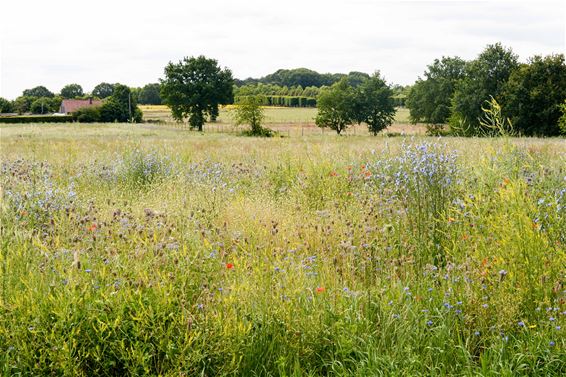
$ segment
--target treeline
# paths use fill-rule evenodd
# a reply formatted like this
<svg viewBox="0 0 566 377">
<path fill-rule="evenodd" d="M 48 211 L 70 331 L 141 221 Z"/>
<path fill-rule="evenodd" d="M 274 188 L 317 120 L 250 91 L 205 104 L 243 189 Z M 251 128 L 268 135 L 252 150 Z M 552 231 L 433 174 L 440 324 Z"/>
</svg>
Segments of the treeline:
<svg viewBox="0 0 566 377">
<path fill-rule="evenodd" d="M 263 98 L 263 105 L 268 106 L 303 107 L 316 107 L 316 101 L 322 90 L 343 79 L 347 80 L 350 86 L 356 87 L 371 77 L 367 74 L 362 72 L 351 72 L 347 74 L 342 74 L 338 73 L 334 74 L 327 73 L 321 74 L 315 71 L 304 68 L 296 69 L 280 69 L 274 73 L 258 79 L 249 78 L 245 80 L 235 80 L 234 93 L 235 102 L 238 103 L 240 98 L 254 96 Z"/>
<path fill-rule="evenodd" d="M 305 68 L 298 68 L 296 69 L 280 69 L 273 73 L 258 79 L 252 78 L 248 78 L 244 80 L 235 79 L 235 84 L 239 87 L 250 85 L 265 84 L 272 84 L 283 87 L 300 87 L 304 88 L 311 87 L 315 87 L 320 88 L 324 86 L 329 86 L 339 81 L 344 78 L 347 78 L 350 85 L 357 86 L 370 77 L 367 73 L 354 71 L 347 74 L 339 73 L 321 73 Z"/>
<path fill-rule="evenodd" d="M 516 135 L 535 136 L 556 136 L 562 133 L 566 135 L 566 125 L 560 122 L 566 106 L 566 67 L 564 55 L 536 56 L 530 58 L 527 63 L 519 63 L 517 55 L 510 49 L 499 44 L 489 45 L 473 61 L 465 61 L 458 57 L 443 57 L 434 61 L 426 70 L 423 77 L 418 79 L 409 92 L 407 100 L 411 121 L 428 123 L 430 132 L 448 132 L 455 135 L 468 136 L 484 136 L 503 132 Z"/>
<path fill-rule="evenodd" d="M 83 122 L 142 122 L 142 111 L 137 107 L 139 95 L 126 85 L 102 83 L 95 87 L 92 93 L 84 93 L 81 86 L 77 84 L 68 84 L 57 95 L 43 86 L 24 90 L 21 96 L 12 101 L 0 98 L 0 113 L 10 113 L 40 115 L 45 117 L 11 117 L 3 120 L 10 123 L 21 122 L 26 122 L 34 119 L 39 122 L 55 119 L 45 115 L 59 112 L 63 99 L 101 99 L 105 101 L 99 106 L 91 106 L 78 109 L 72 115 L 72 119 Z M 68 118 L 60 117 L 60 121 Z"/>
<path fill-rule="evenodd" d="M 253 97 L 259 102 L 261 106 L 268 106 L 291 107 L 316 107 L 317 103 L 316 98 L 299 96 L 283 96 L 261 95 L 241 95 L 234 98 L 234 103 L 238 104 L 242 102 L 247 98 Z"/>
<path fill-rule="evenodd" d="M 127 86 L 118 83 L 112 84 L 103 82 L 95 86 L 91 93 L 84 92 L 82 86 L 78 84 L 69 84 L 63 87 L 59 93 L 55 93 L 51 91 L 44 86 L 39 86 L 29 89 L 24 90 L 21 96 L 12 101 L 0 97 L 0 113 L 34 114 L 39 115 L 43 115 L 58 112 L 64 99 L 107 99 L 113 95 L 117 87 L 122 88 Z M 130 100 L 138 104 L 149 105 L 161 105 L 160 86 L 158 83 L 152 83 L 140 88 L 128 88 L 129 92 Z"/>
<path fill-rule="evenodd" d="M 301 85 L 289 87 L 272 84 L 257 83 L 240 86 L 234 85 L 233 91 L 234 93 L 234 102 L 239 104 L 244 98 L 253 97 L 257 97 L 261 99 L 262 106 L 304 107 L 316 107 L 316 99 L 320 93 L 321 88 L 313 86 L 303 88 Z"/>
</svg>

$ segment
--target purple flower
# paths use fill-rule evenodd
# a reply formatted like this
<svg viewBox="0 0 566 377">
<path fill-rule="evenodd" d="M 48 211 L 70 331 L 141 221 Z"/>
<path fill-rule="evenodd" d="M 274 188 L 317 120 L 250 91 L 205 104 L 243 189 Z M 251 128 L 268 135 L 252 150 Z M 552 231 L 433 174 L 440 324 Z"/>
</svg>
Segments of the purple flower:
<svg viewBox="0 0 566 377">
<path fill-rule="evenodd" d="M 519 327 L 524 327 L 525 325 L 525 323 L 523 321 L 519 321 L 518 324 Z"/>
<path fill-rule="evenodd" d="M 433 325 L 433 321 L 432 320 L 428 320 L 426 324 L 428 325 L 426 326 L 432 326 Z"/>
<path fill-rule="evenodd" d="M 549 346 L 553 347 L 554 345 L 555 347 L 555 342 L 554 341 L 550 341 L 549 344 Z"/>
</svg>

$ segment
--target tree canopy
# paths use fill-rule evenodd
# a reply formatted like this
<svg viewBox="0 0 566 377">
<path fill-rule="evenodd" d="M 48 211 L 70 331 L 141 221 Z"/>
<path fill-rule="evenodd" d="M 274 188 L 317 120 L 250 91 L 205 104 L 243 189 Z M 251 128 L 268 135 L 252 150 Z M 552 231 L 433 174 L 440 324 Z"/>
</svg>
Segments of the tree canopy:
<svg viewBox="0 0 566 377">
<path fill-rule="evenodd" d="M 114 88 L 114 84 L 106 83 L 107 82 L 102 82 L 94 87 L 93 92 L 92 90 L 92 95 L 101 99 L 103 99 L 109 97 L 113 94 Z"/>
<path fill-rule="evenodd" d="M 83 89 L 80 84 L 72 83 L 74 84 L 69 84 L 63 87 L 61 90 L 60 94 L 62 98 L 67 99 L 73 99 L 78 97 L 82 97 L 84 94 Z"/>
<path fill-rule="evenodd" d="M 38 86 L 31 89 L 27 89 L 23 91 L 23 96 L 28 97 L 33 97 L 37 98 L 44 97 L 50 97 L 48 98 L 54 97 L 54 93 L 53 93 L 43 86 Z"/>
<path fill-rule="evenodd" d="M 101 115 L 101 120 L 104 122 L 112 122 L 116 121 L 121 122 L 140 122 L 142 118 L 141 110 L 137 106 L 136 100 L 131 94 L 131 89 L 125 85 L 119 84 L 115 84 L 113 88 L 113 93 L 103 104 L 100 109 Z"/>
<path fill-rule="evenodd" d="M 14 108 L 12 102 L 7 100 L 7 99 L 0 97 L 0 113 L 10 113 L 14 111 Z"/>
<path fill-rule="evenodd" d="M 318 109 L 318 113 L 315 120 L 316 124 L 320 127 L 327 127 L 336 131 L 338 135 L 350 125 L 356 121 L 355 106 L 355 93 L 353 87 L 349 85 L 347 77 L 343 79 L 322 91 L 319 96 L 317 104 Z"/>
<path fill-rule="evenodd" d="M 354 116 L 359 123 L 366 123 L 370 132 L 375 135 L 392 124 L 396 111 L 393 98 L 393 91 L 381 77 L 379 72 L 377 72 L 367 79 L 361 82 L 355 92 Z"/>
<path fill-rule="evenodd" d="M 465 75 L 459 82 L 455 91 L 452 104 L 453 110 L 453 115 L 451 119 L 451 125 L 456 129 L 460 129 L 463 134 L 477 134 L 482 132 L 479 121 L 483 113 L 482 106 L 493 97 L 496 101 L 501 103 L 501 94 L 512 72 L 518 68 L 518 56 L 510 49 L 504 47 L 499 43 L 492 45 L 488 45 L 478 57 L 466 65 Z"/>
<path fill-rule="evenodd" d="M 564 54 L 543 57 L 534 55 L 527 64 L 523 64 L 511 74 L 502 94 L 503 109 L 512 122 L 515 131 L 527 136 L 554 136 L 559 135 L 561 131 L 558 122 L 561 116 L 561 105 L 566 98 L 566 67 Z"/>
<path fill-rule="evenodd" d="M 160 89 L 160 83 L 152 83 L 146 85 L 140 89 L 138 94 L 137 99 L 140 104 L 149 105 L 160 105 L 162 101 L 161 102 Z"/>
<path fill-rule="evenodd" d="M 216 60 L 207 58 L 203 56 L 186 58 L 175 64 L 171 62 L 165 67 L 165 76 L 161 81 L 161 97 L 163 102 L 171 108 L 173 118 L 180 122 L 188 118 L 191 128 L 196 128 L 201 132 L 207 116 L 218 114 L 218 106 L 233 103 L 233 88 L 234 82 L 231 71 L 227 68 L 221 69 Z"/>
<path fill-rule="evenodd" d="M 419 78 L 410 91 L 407 97 L 407 105 L 410 110 L 410 118 L 413 123 L 422 122 L 430 124 L 441 124 L 446 123 L 452 114 L 451 107 L 451 100 L 458 83 L 464 76 L 465 65 L 465 61 L 457 57 L 443 57 L 440 59 L 436 59 L 427 69 L 424 74 L 424 79 Z"/>
</svg>

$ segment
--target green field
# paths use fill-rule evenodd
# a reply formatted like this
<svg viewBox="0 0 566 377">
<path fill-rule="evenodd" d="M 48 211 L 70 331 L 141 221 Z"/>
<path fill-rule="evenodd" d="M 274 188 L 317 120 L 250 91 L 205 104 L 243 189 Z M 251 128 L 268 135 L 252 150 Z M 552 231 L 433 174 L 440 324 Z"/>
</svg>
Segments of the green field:
<svg viewBox="0 0 566 377">
<path fill-rule="evenodd" d="M 1 184 L 0 323 L 0 370 L 2 375 L 310 376 L 329 375 L 387 376 L 444 375 L 563 376 L 566 372 L 566 298 L 565 294 L 566 236 L 566 144 L 563 139 L 372 137 L 358 134 L 340 137 L 330 133 L 262 140 L 221 133 L 198 133 L 168 124 L 64 125 L 0 125 Z M 292 109 L 288 119 L 302 119 L 310 109 Z"/>
</svg>

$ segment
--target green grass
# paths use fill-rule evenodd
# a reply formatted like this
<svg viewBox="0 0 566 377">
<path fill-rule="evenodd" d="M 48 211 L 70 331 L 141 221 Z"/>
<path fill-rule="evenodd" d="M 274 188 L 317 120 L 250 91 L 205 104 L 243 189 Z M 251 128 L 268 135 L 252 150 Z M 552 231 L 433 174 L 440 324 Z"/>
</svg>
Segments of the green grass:
<svg viewBox="0 0 566 377">
<path fill-rule="evenodd" d="M 2 375 L 204 375 L 262 375 L 303 376 L 334 375 L 529 375 L 560 376 L 566 373 L 564 266 L 566 262 L 566 190 L 565 181 L 566 145 L 563 139 L 482 139 L 313 135 L 300 138 L 257 139 L 223 134 L 201 134 L 174 127 L 111 124 L 107 125 L 13 125 L 0 127 L 1 174 L 0 251 L 0 368 Z"/>
</svg>

